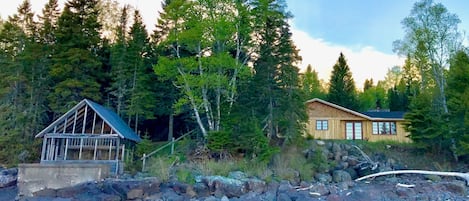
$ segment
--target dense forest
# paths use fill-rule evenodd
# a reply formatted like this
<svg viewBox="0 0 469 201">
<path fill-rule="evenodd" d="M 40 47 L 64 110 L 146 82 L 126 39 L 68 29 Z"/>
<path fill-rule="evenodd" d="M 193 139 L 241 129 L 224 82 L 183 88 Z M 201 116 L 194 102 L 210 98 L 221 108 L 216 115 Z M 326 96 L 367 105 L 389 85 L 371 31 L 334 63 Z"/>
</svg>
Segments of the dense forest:
<svg viewBox="0 0 469 201">
<path fill-rule="evenodd" d="M 281 146 L 299 141 L 307 118 L 304 102 L 312 98 L 321 98 L 346 107 L 360 111 L 383 109 L 394 111 L 406 111 L 407 127 L 415 144 L 430 151 L 447 152 L 457 160 L 469 153 L 469 56 L 458 27 L 460 20 L 442 5 L 429 0 L 422 0 L 414 4 L 409 16 L 402 20 L 405 37 L 394 42 L 395 52 L 407 58 L 403 65 L 390 68 L 385 79 L 376 83 L 371 79 L 365 81 L 363 89 L 357 89 L 345 55 L 340 53 L 328 82 L 318 79 L 318 74 L 311 65 L 300 73 L 299 65 L 302 59 L 292 40 L 289 22 L 293 15 L 287 11 L 287 4 L 281 0 L 165 0 L 152 32 L 148 33 L 138 10 L 111 0 L 68 0 L 61 11 L 57 0 L 49 0 L 39 14 L 32 13 L 30 1 L 26 0 L 18 7 L 17 13 L 0 22 L 0 67 L 0 131 L 0 165 L 37 160 L 40 147 L 34 136 L 46 126 L 83 99 L 87 98 L 111 108 L 129 124 L 139 135 L 155 141 L 167 140 L 190 130 L 198 130 L 197 140 L 214 152 L 219 154 L 241 152 L 246 156 L 265 160 Z"/>
</svg>

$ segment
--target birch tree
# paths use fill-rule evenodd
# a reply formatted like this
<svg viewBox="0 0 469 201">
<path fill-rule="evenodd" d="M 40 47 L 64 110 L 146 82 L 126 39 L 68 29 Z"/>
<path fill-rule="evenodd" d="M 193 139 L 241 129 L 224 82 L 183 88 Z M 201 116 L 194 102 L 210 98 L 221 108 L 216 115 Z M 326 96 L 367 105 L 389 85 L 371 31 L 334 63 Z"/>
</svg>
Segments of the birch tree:
<svg viewBox="0 0 469 201">
<path fill-rule="evenodd" d="M 161 57 L 154 69 L 158 76 L 169 79 L 174 78 L 174 83 L 184 95 L 178 100 L 175 106 L 180 108 L 186 105 L 190 106 L 196 121 L 204 137 L 208 137 L 209 133 L 221 131 L 223 117 L 229 113 L 231 103 L 235 100 L 236 88 L 236 81 L 241 73 L 249 70 L 245 65 L 246 60 L 241 59 L 241 53 L 243 40 L 240 33 L 244 30 L 240 24 L 240 12 L 237 12 L 242 4 L 237 4 L 238 1 L 228 0 L 217 0 L 183 1 L 171 1 L 168 7 L 176 9 L 171 13 L 167 12 L 168 24 L 171 24 L 171 30 L 161 44 L 166 46 L 173 54 Z"/>
<path fill-rule="evenodd" d="M 457 15 L 449 12 L 443 4 L 439 3 L 434 3 L 433 0 L 423 0 L 414 4 L 411 14 L 402 21 L 402 24 L 405 32 L 405 36 L 402 40 L 398 40 L 394 42 L 395 51 L 399 54 L 405 56 L 409 55 L 417 66 L 419 70 L 422 80 L 423 88 L 435 86 L 438 91 L 437 97 L 438 103 L 444 113 L 448 113 L 445 89 L 446 85 L 446 81 L 445 72 L 449 66 L 449 59 L 457 50 L 461 48 L 461 35 L 458 28 L 460 21 Z"/>
</svg>

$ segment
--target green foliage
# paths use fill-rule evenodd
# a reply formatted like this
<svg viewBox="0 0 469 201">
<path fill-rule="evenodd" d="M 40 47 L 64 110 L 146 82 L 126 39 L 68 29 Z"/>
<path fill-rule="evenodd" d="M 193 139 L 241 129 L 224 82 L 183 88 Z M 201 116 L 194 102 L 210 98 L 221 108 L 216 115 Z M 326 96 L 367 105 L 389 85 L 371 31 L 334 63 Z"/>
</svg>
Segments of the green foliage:
<svg viewBox="0 0 469 201">
<path fill-rule="evenodd" d="M 377 86 L 367 86 L 367 90 L 365 90 L 362 92 L 358 94 L 358 99 L 360 107 L 362 111 L 372 110 L 387 109 L 388 103 L 387 105 L 388 100 L 386 96 L 386 91 L 383 87 L 379 82 Z"/>
<path fill-rule="evenodd" d="M 413 99 L 409 107 L 410 111 L 405 114 L 404 118 L 406 119 L 405 128 L 410 133 L 410 137 L 417 146 L 433 152 L 434 153 L 442 153 L 448 150 L 450 142 L 450 136 L 448 135 L 447 120 L 447 116 L 445 115 L 439 110 L 431 106 L 434 102 L 434 98 L 431 94 L 421 93 Z"/>
<path fill-rule="evenodd" d="M 233 147 L 231 139 L 230 132 L 224 131 L 212 131 L 208 133 L 207 142 L 207 146 L 211 151 L 219 153 L 223 153 L 229 151 L 229 149 Z"/>
<path fill-rule="evenodd" d="M 469 155 L 469 139 L 468 135 L 469 131 L 469 57 L 466 52 L 460 51 L 452 59 L 450 69 L 448 73 L 448 105 L 450 117 L 449 125 L 450 131 L 450 136 L 455 139 L 459 144 L 456 151 L 459 155 Z"/>
<path fill-rule="evenodd" d="M 152 175 L 158 178 L 163 182 L 165 182 L 169 181 L 171 174 L 171 170 L 175 164 L 179 161 L 179 158 L 175 156 L 158 156 L 156 157 L 152 157 L 148 162 L 148 167 L 146 168 L 149 172 Z"/>
<path fill-rule="evenodd" d="M 156 148 L 155 144 L 151 141 L 148 135 L 144 135 L 142 138 L 142 141 L 136 144 L 136 153 L 138 157 L 142 157 L 144 153 L 145 154 L 148 154 L 156 149 Z"/>
<path fill-rule="evenodd" d="M 321 84 L 321 83 L 318 76 L 318 72 L 315 70 L 313 70 L 311 65 L 308 65 L 306 70 L 301 76 L 300 74 L 301 84 L 301 88 L 305 97 L 304 101 L 309 100 L 315 98 L 325 99 L 326 93 L 325 95 L 325 90 Z"/>
<path fill-rule="evenodd" d="M 352 109 L 357 110 L 359 106 L 357 103 L 355 84 L 349 67 L 344 56 L 341 52 L 340 55 L 336 63 L 333 67 L 333 71 L 332 71 L 329 83 L 329 92 L 327 96 L 328 101 L 339 105 L 348 108 Z"/>
</svg>

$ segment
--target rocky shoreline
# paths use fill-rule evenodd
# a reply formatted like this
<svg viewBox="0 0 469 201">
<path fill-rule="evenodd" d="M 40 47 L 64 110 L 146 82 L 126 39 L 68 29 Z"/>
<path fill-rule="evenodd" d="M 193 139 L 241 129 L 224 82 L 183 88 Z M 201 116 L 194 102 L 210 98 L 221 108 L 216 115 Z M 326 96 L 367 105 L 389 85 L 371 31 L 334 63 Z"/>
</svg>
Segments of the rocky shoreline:
<svg viewBox="0 0 469 201">
<path fill-rule="evenodd" d="M 373 180 L 361 182 L 350 181 L 335 183 L 324 183 L 316 182 L 312 183 L 302 182 L 299 186 L 293 185 L 288 181 L 273 182 L 267 183 L 257 179 L 241 177 L 243 173 L 235 172 L 228 177 L 216 176 L 201 177 L 195 184 L 187 184 L 176 181 L 161 182 L 156 178 L 150 177 L 146 178 L 108 179 L 102 181 L 86 183 L 72 187 L 61 189 L 46 189 L 35 193 L 33 197 L 26 197 L 18 198 L 14 193 L 16 189 L 12 186 L 0 189 L 1 200 L 17 200 L 40 201 L 44 200 L 67 201 L 81 200 L 94 201 L 117 201 L 124 200 L 147 201 L 253 201 L 261 200 L 270 201 L 298 201 L 317 200 L 338 201 L 342 200 L 361 201 L 367 201 L 384 200 L 388 201 L 409 200 L 439 200 L 444 201 L 448 200 L 457 201 L 468 200 L 468 190 L 464 181 L 457 180 L 453 178 L 444 178 L 436 182 L 431 181 L 422 176 L 408 175 L 377 178 Z"/>
<path fill-rule="evenodd" d="M 34 201 L 45 200 L 68 201 L 80 200 L 113 201 L 127 200 L 144 201 L 253 201 L 261 200 L 270 201 L 291 201 L 324 200 L 330 201 L 351 200 L 370 201 L 381 200 L 386 201 L 409 200 L 439 200 L 444 201 L 469 200 L 469 192 L 465 182 L 454 177 L 445 177 L 426 175 L 391 175 L 358 182 L 354 181 L 357 177 L 369 174 L 373 172 L 401 169 L 406 169 L 397 160 L 378 153 L 369 157 L 354 145 L 316 140 L 301 153 L 307 158 L 322 156 L 331 164 L 306 181 L 300 179 L 299 173 L 292 170 L 295 176 L 287 180 L 276 178 L 267 182 L 261 179 L 249 176 L 242 171 L 234 171 L 225 176 L 214 175 L 210 176 L 203 175 L 195 176 L 190 184 L 179 181 L 176 176 L 170 177 L 168 181 L 162 181 L 158 178 L 140 173 L 132 176 L 128 175 L 122 175 L 118 178 L 111 178 L 100 181 L 85 183 L 76 186 L 60 189 L 46 189 L 36 192 L 33 197 L 21 197 L 17 195 L 16 181 L 17 169 L 1 169 L 0 176 L 0 200 L 29 200 Z"/>
</svg>

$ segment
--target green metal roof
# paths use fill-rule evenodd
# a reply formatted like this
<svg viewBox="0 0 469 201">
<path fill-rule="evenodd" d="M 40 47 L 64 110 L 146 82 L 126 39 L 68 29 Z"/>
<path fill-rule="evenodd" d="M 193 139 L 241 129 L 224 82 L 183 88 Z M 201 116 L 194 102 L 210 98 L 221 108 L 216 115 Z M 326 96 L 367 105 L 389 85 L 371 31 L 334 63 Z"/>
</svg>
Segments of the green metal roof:
<svg viewBox="0 0 469 201">
<path fill-rule="evenodd" d="M 45 134 L 54 132 L 54 127 L 58 125 L 69 117 L 73 116 L 74 112 L 83 107 L 88 106 L 110 127 L 111 127 L 113 131 L 119 135 L 119 137 L 137 142 L 141 142 L 141 138 L 113 111 L 99 104 L 87 99 L 84 99 L 70 110 L 47 127 L 36 135 L 36 137 L 43 137 Z"/>
</svg>

